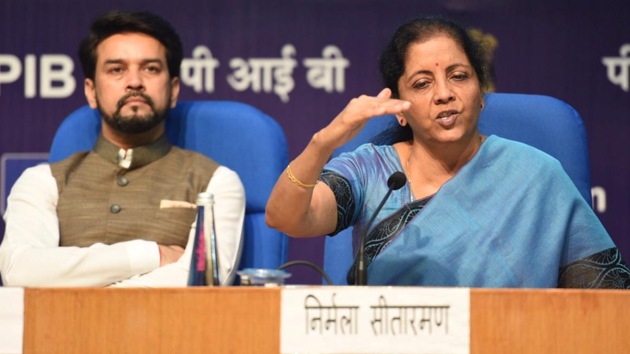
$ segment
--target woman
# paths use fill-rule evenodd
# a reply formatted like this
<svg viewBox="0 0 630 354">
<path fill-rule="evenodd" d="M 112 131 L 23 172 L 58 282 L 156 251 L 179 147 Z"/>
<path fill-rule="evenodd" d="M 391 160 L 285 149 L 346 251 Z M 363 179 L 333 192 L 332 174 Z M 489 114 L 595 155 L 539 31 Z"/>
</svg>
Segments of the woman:
<svg viewBox="0 0 630 354">
<path fill-rule="evenodd" d="M 387 191 L 387 180 L 394 171 L 403 171 L 409 181 L 404 187 L 393 192 L 370 226 L 365 247 L 369 284 L 490 287 L 630 287 L 630 272 L 604 228 L 557 161 L 534 148 L 495 136 L 483 137 L 477 127 L 488 77 L 482 50 L 458 24 L 446 19 L 430 17 L 414 20 L 400 27 L 382 54 L 380 66 L 385 88 L 375 97 L 362 96 L 353 100 L 330 124 L 315 134 L 305 149 L 287 168 L 287 174 L 280 177 L 268 202 L 266 216 L 269 225 L 293 236 L 305 237 L 336 233 L 350 226 L 362 230 Z M 394 113 L 399 123 L 386 145 L 366 144 L 326 163 L 335 149 L 352 139 L 371 117 Z M 348 275 L 349 283 L 355 283 L 356 260 Z"/>
</svg>

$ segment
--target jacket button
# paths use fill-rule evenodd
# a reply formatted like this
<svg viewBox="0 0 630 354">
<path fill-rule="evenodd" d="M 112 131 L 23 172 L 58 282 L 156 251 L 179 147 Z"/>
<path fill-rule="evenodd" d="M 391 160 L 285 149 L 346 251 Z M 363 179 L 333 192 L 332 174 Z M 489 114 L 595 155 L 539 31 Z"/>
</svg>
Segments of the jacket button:
<svg viewBox="0 0 630 354">
<path fill-rule="evenodd" d="M 129 182 L 129 180 L 124 176 L 119 176 L 117 179 L 117 184 L 120 186 L 126 186 Z"/>
<path fill-rule="evenodd" d="M 114 214 L 116 214 L 120 212 L 122 208 L 118 205 L 116 204 L 114 204 L 110 206 L 110 212 Z"/>
</svg>

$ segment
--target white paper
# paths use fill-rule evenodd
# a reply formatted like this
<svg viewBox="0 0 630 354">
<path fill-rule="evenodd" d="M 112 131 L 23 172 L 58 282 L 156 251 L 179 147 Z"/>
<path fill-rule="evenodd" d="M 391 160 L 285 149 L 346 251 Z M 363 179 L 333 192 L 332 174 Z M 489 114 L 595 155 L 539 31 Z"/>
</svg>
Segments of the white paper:
<svg viewBox="0 0 630 354">
<path fill-rule="evenodd" d="M 5 354 L 21 354 L 23 350 L 24 316 L 24 288 L 0 287 L 0 353 Z"/>
<path fill-rule="evenodd" d="M 287 287 L 282 290 L 281 323 L 281 353 L 458 353 L 466 354 L 470 352 L 470 288 L 394 287 L 346 287 Z"/>
</svg>

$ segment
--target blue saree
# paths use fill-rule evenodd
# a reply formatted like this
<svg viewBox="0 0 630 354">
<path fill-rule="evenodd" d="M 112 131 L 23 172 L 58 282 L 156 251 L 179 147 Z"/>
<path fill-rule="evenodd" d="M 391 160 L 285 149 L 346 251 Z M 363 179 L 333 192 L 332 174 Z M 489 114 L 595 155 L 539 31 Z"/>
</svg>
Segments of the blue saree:
<svg viewBox="0 0 630 354">
<path fill-rule="evenodd" d="M 366 242 L 369 285 L 399 285 L 550 288 L 561 287 L 600 288 L 630 288 L 630 271 L 600 221 L 578 191 L 557 160 L 532 147 L 495 136 L 489 136 L 475 156 L 433 196 L 412 202 L 409 184 L 393 192 L 369 230 Z M 387 179 L 394 171 L 404 171 L 394 147 L 365 144 L 353 152 L 343 154 L 327 163 L 320 179 L 331 187 L 337 199 L 338 215 L 337 232 L 354 225 L 353 240 L 356 255 L 358 235 L 387 191 Z M 354 265 L 348 276 L 349 283 L 354 283 Z"/>
</svg>

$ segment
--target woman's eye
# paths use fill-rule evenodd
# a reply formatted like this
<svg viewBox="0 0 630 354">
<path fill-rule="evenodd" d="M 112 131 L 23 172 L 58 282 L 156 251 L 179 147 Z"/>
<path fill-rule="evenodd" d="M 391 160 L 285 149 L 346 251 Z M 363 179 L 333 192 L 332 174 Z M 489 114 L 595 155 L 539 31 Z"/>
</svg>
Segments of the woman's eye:
<svg viewBox="0 0 630 354">
<path fill-rule="evenodd" d="M 426 81 L 418 81 L 413 84 L 413 88 L 420 89 L 427 87 L 430 84 Z"/>
<path fill-rule="evenodd" d="M 468 74 L 464 73 L 453 74 L 452 78 L 457 81 L 461 81 L 466 79 L 470 76 Z"/>
</svg>

